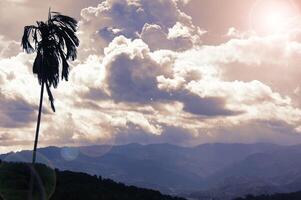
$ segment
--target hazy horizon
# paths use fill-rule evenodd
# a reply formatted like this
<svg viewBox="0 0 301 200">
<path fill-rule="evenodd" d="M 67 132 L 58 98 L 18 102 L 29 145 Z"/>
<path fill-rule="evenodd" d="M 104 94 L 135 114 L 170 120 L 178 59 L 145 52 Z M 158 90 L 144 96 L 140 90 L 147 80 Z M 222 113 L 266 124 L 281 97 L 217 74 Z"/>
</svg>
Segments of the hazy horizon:
<svg viewBox="0 0 301 200">
<path fill-rule="evenodd" d="M 163 143 L 147 143 L 131 142 L 133 143 L 115 144 L 101 144 L 87 145 L 73 146 L 69 145 L 55 146 L 56 145 L 42 146 L 38 147 L 38 149 L 56 148 L 60 148 L 62 149 L 67 148 L 67 149 L 71 148 L 75 148 L 75 149 L 79 148 L 88 147 L 97 147 L 108 146 L 109 148 L 116 147 L 124 146 L 137 145 L 145 146 L 168 145 L 180 147 L 185 148 L 194 148 L 202 146 L 213 145 L 227 145 L 231 146 L 238 145 L 274 145 L 278 146 L 287 147 L 300 146 L 301 144 L 301 143 L 292 144 L 270 143 L 266 142 L 248 143 L 225 143 L 221 142 L 209 143 L 202 143 L 194 145 L 190 145 L 176 144 L 161 142 Z M 4 155 L 8 153 L 16 153 L 24 151 L 32 151 L 32 148 L 29 147 L 28 149 L 21 149 L 4 152 L 0 152 L 0 155 Z"/>
</svg>

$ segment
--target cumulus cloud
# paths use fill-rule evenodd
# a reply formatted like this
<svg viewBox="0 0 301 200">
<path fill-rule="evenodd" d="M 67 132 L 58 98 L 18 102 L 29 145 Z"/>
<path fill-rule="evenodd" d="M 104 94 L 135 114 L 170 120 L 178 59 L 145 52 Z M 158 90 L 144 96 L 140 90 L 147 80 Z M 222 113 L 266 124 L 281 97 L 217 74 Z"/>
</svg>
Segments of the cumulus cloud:
<svg viewBox="0 0 301 200">
<path fill-rule="evenodd" d="M 19 54 L 21 50 L 20 48 L 20 44 L 13 40 L 8 40 L 2 35 L 0 35 L 0 58 L 5 58 L 15 56 Z"/>
<path fill-rule="evenodd" d="M 198 28 L 192 27 L 192 28 L 184 25 L 179 22 L 177 22 L 174 26 L 168 29 L 168 33 L 164 32 L 164 31 L 161 26 L 160 26 L 156 24 L 145 24 L 140 35 L 143 40 L 147 43 L 152 50 L 166 49 L 170 49 L 179 51 L 183 51 L 192 48 L 193 46 L 201 43 L 200 38 L 200 36 L 204 34 L 205 32 L 206 31 L 202 31 Z"/>
<path fill-rule="evenodd" d="M 222 46 L 216 47 L 206 47 L 181 53 L 170 51 L 161 51 L 151 52 L 148 46 L 143 41 L 138 39 L 134 40 L 127 39 L 122 36 L 118 36 L 105 50 L 105 54 L 103 62 L 104 72 L 107 76 L 104 80 L 104 84 L 111 98 L 116 102 L 135 103 L 136 107 L 140 104 L 146 104 L 154 106 L 159 103 L 164 106 L 157 107 L 157 117 L 152 121 L 158 121 L 164 128 L 176 123 L 173 120 L 169 121 L 163 118 L 171 113 L 163 109 L 166 104 L 174 102 L 179 102 L 179 108 L 178 112 L 183 112 L 181 117 L 174 117 L 181 126 L 186 128 L 192 133 L 199 135 L 202 130 L 209 130 L 221 125 L 221 118 L 212 118 L 208 116 L 224 116 L 222 125 L 226 127 L 232 127 L 234 131 L 236 126 L 241 123 L 246 123 L 249 121 L 269 121 L 272 123 L 276 121 L 284 122 L 290 126 L 292 130 L 296 131 L 300 122 L 300 109 L 294 107 L 292 103 L 292 99 L 273 91 L 269 86 L 257 80 L 245 81 L 231 81 L 223 80 L 223 74 L 219 72 L 224 63 L 228 63 L 232 54 L 227 55 L 220 52 L 220 48 L 227 52 L 228 49 Z M 194 115 L 207 116 L 207 118 L 197 119 L 199 121 L 188 125 L 186 119 L 194 119 Z M 245 56 L 241 56 L 246 61 L 251 61 Z M 262 126 L 270 126 L 266 123 L 261 123 Z M 205 58 L 200 60 L 204 55 L 209 55 Z"/>
<path fill-rule="evenodd" d="M 120 101 L 142 103 L 148 103 L 166 101 L 179 101 L 183 103 L 185 111 L 196 114 L 212 116 L 217 115 L 231 115 L 236 113 L 225 108 L 225 104 L 224 99 L 220 99 L 213 96 L 208 97 L 204 96 L 203 98 L 195 93 L 193 93 L 187 87 L 177 88 L 174 90 L 162 90 L 163 81 L 164 77 L 168 77 L 172 78 L 175 76 L 174 71 L 174 65 L 156 60 L 156 56 L 152 54 L 149 48 L 142 40 L 138 39 L 132 41 L 122 36 L 115 38 L 105 50 L 105 56 L 103 61 L 106 77 L 104 81 L 105 86 L 108 90 L 112 99 L 118 102 Z M 174 59 L 173 63 L 176 62 L 177 56 L 170 51 L 170 55 L 163 55 Z M 195 77 L 180 77 L 187 82 L 190 82 L 189 78 L 193 78 Z M 158 79 L 161 79 L 161 89 L 158 84 Z M 191 69 L 185 69 L 188 71 Z"/>
<path fill-rule="evenodd" d="M 0 99 L 1 97 L 0 105 L 2 109 L 1 108 L 0 117 L 1 121 L 0 122 L 0 126 L 3 128 L 22 128 L 22 127 L 31 125 L 32 122 L 35 121 L 35 112 L 37 108 L 24 100 L 21 98 L 15 98 L 17 97 L 10 98 L 1 93 L 0 94 Z"/>
<path fill-rule="evenodd" d="M 297 98 L 295 91 L 300 85 L 300 81 L 298 81 L 301 74 L 300 63 L 300 52 L 301 48 L 299 41 L 291 37 L 291 35 L 277 35 L 273 36 L 261 37 L 254 36 L 244 39 L 234 39 L 211 50 L 217 53 L 216 58 L 223 59 L 220 64 L 220 70 L 222 71 L 224 79 L 232 81 L 235 80 L 241 80 L 245 81 L 258 80 L 267 85 L 268 85 L 281 94 L 291 96 L 295 105 L 300 106 L 300 98 Z"/>
<path fill-rule="evenodd" d="M 176 1 L 172 0 L 165 1 L 157 0 L 152 1 L 142 0 L 107 0 L 95 7 L 90 7 L 82 10 L 81 14 L 82 16 L 81 27 L 82 33 L 80 34 L 83 45 L 82 46 L 83 50 L 90 53 L 100 54 L 103 48 L 107 46 L 116 36 L 123 35 L 129 38 L 141 38 L 147 41 L 152 49 L 165 49 L 184 50 L 190 48 L 195 44 L 201 43 L 200 37 L 204 32 L 199 28 L 193 25 L 190 17 L 179 9 Z M 96 26 L 98 29 L 94 30 Z"/>
<path fill-rule="evenodd" d="M 57 109 L 56 115 L 48 112 L 49 103 L 45 100 L 41 131 L 41 145 L 77 145 L 125 143 L 132 142 L 150 143 L 167 142 L 178 144 L 193 145 L 209 142 L 261 142 L 296 143 L 300 138 L 301 125 L 300 84 L 300 33 L 296 30 L 287 34 L 282 34 L 262 37 L 227 27 L 228 36 L 223 32 L 221 36 L 226 42 L 215 45 L 203 45 L 202 40 L 207 33 L 193 23 L 193 18 L 183 11 L 184 6 L 190 6 L 193 1 L 173 0 L 106 0 L 93 7 L 82 9 L 79 34 L 81 41 L 79 61 L 72 63 L 69 82 L 62 82 L 54 93 Z M 6 108 L 1 110 L 0 119 L 0 143 L 7 146 L 14 145 L 19 148 L 31 147 L 34 131 L 34 124 L 39 94 L 39 86 L 31 71 L 34 56 L 20 53 L 18 43 L 0 35 L 0 106 Z"/>
</svg>

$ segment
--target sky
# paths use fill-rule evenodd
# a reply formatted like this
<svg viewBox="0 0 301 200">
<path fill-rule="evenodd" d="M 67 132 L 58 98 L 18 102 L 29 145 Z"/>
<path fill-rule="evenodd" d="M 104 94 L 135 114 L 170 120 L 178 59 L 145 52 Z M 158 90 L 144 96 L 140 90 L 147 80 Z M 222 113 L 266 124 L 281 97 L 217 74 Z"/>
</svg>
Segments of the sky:
<svg viewBox="0 0 301 200">
<path fill-rule="evenodd" d="M 78 59 L 71 63 L 72 68 L 68 82 L 60 82 L 58 88 L 53 90 L 57 112 L 52 113 L 47 97 L 44 97 L 44 103 L 39 146 L 68 146 L 139 143 L 143 144 L 156 143 L 169 143 L 186 146 L 208 143 L 248 143 L 267 142 L 288 145 L 301 143 L 301 1 L 291 0 L 122 0 L 0 0 L 0 9 L 0 153 L 32 148 L 37 117 L 40 87 L 36 78 L 32 73 L 32 66 L 35 56 L 22 51 L 20 44 L 24 26 L 33 24 L 38 20 L 46 20 L 49 7 L 53 10 L 74 17 L 79 21 L 78 36 L 81 42 L 78 52 Z"/>
</svg>

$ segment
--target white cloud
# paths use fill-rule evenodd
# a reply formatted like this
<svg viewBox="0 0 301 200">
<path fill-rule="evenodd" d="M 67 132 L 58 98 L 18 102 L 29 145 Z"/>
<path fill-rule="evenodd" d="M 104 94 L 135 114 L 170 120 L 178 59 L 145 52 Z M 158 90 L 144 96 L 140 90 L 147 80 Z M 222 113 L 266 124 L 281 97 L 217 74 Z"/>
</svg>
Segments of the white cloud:
<svg viewBox="0 0 301 200">
<path fill-rule="evenodd" d="M 19 45 L 16 41 L 8 40 L 2 35 L 0 35 L 0 58 L 5 58 L 18 55 L 21 51 L 20 44 Z"/>
<path fill-rule="evenodd" d="M 176 2 L 172 0 L 163 1 L 159 0 L 150 1 L 146 0 L 129 1 L 127 0 L 107 0 L 95 7 L 90 7 L 82 10 L 81 31 L 80 37 L 83 44 L 82 48 L 84 52 L 100 54 L 103 48 L 107 46 L 116 36 L 123 35 L 129 38 L 142 38 L 148 41 L 152 49 L 159 49 L 163 48 L 181 50 L 189 48 L 196 44 L 200 43 L 200 36 L 204 33 L 200 29 L 192 24 L 191 18 L 179 9 Z"/>
<path fill-rule="evenodd" d="M 233 111 L 233 117 L 229 117 L 228 123 L 234 124 L 239 121 L 258 120 L 279 120 L 295 126 L 301 121 L 300 117 L 301 111 L 293 106 L 291 98 L 282 95 L 274 91 L 268 86 L 259 81 L 226 81 L 222 79 L 222 75 L 218 71 L 221 64 L 219 60 L 198 59 L 211 48 L 204 48 L 197 50 L 188 51 L 183 53 L 177 53 L 170 51 L 160 51 L 152 53 L 144 42 L 140 40 L 131 41 L 123 37 L 117 37 L 113 41 L 105 51 L 104 65 L 107 76 L 106 83 L 112 98 L 118 101 L 148 103 L 166 101 L 178 101 L 184 103 L 183 109 L 193 111 L 184 106 L 191 106 L 194 111 L 200 109 L 200 113 L 211 113 L 201 105 L 213 105 L 216 107 L 221 106 L 220 109 L 225 109 L 224 112 L 228 109 Z M 223 59 L 224 62 L 228 62 L 228 59 Z M 211 110 L 212 113 L 218 112 L 215 110 Z M 204 104 L 198 102 L 202 100 Z"/>
<path fill-rule="evenodd" d="M 41 145 L 72 145 L 135 142 L 171 142 L 185 144 L 194 144 L 208 142 L 244 142 L 269 141 L 281 143 L 293 143 L 299 141 L 301 117 L 299 88 L 300 82 L 301 49 L 298 31 L 285 35 L 276 35 L 265 37 L 243 34 L 234 29 L 229 32 L 230 40 L 218 45 L 201 45 L 201 38 L 204 32 L 192 23 L 191 17 L 181 11 L 181 6 L 172 0 L 163 1 L 159 0 L 107 0 L 95 7 L 83 8 L 80 32 L 81 43 L 79 60 L 73 64 L 69 82 L 61 82 L 57 90 L 53 90 L 58 113 L 53 114 L 48 111 L 48 102 L 45 98 L 45 112 L 42 119 Z M 31 71 L 33 56 L 16 51 L 17 43 L 0 36 L 0 73 L 1 95 L 0 106 L 7 106 L 0 114 L 0 144 L 20 147 L 31 147 L 35 125 L 35 117 L 39 95 L 39 86 Z M 11 127 L 14 119 L 17 123 L 16 128 Z"/>
</svg>

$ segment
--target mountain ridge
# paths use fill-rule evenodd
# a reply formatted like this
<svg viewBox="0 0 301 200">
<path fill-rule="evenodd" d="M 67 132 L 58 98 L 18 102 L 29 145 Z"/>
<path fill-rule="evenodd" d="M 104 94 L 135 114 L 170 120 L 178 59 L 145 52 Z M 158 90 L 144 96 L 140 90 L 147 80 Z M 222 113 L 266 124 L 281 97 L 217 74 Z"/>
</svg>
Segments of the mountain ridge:
<svg viewBox="0 0 301 200">
<path fill-rule="evenodd" d="M 199 145 L 192 147 L 184 147 L 165 143 L 144 145 L 136 143 L 114 146 L 108 145 L 104 146 L 102 145 L 78 147 L 48 147 L 39 149 L 38 152 L 46 156 L 55 167 L 64 170 L 69 170 L 100 175 L 104 177 L 128 184 L 159 190 L 164 193 L 173 194 L 181 194 L 185 196 L 197 198 L 205 194 L 216 193 L 215 197 L 218 197 L 225 192 L 231 194 L 228 199 L 244 195 L 249 191 L 255 194 L 294 191 L 301 189 L 301 163 L 293 161 L 301 155 L 301 145 L 286 146 L 267 143 L 244 144 L 238 143 L 216 143 Z M 11 155 L 19 155 L 22 157 L 31 157 L 31 151 L 16 152 Z M 243 192 L 234 193 L 234 189 L 239 186 Z M 262 172 L 262 177 L 255 176 L 258 170 Z M 289 181 L 292 176 L 296 179 L 293 181 Z M 286 181 L 285 184 L 278 184 L 282 181 Z M 0 159 L 4 157 L 4 155 L 0 155 Z"/>
</svg>

